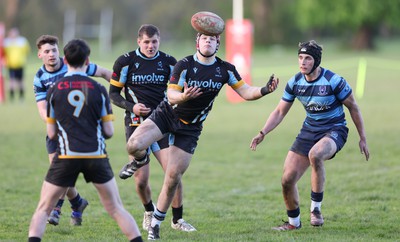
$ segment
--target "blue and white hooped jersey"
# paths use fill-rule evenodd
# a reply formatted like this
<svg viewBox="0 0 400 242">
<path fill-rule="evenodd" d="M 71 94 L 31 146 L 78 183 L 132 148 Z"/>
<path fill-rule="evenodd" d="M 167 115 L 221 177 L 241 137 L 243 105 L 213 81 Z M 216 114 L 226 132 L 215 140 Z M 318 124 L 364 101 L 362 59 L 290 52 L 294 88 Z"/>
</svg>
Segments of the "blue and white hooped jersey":
<svg viewBox="0 0 400 242">
<path fill-rule="evenodd" d="M 351 88 L 344 78 L 328 70 L 321 68 L 321 74 L 317 79 L 311 82 L 306 81 L 305 76 L 300 73 L 297 74 L 290 79 L 286 85 L 282 100 L 289 102 L 293 102 L 297 98 L 302 103 L 307 115 L 303 125 L 312 130 L 331 129 L 333 126 L 346 125 L 345 115 L 342 102 L 353 92 Z"/>
<path fill-rule="evenodd" d="M 61 65 L 59 69 L 53 72 L 50 72 L 46 70 L 44 65 L 39 69 L 34 78 L 33 85 L 36 102 L 38 102 L 46 99 L 47 92 L 50 87 L 52 87 L 55 82 L 64 76 L 67 72 L 68 71 L 67 66 L 63 61 L 61 57 L 60 60 Z M 89 76 L 94 76 L 97 70 L 97 65 L 92 63 L 91 62 L 87 68 L 86 74 Z"/>
</svg>

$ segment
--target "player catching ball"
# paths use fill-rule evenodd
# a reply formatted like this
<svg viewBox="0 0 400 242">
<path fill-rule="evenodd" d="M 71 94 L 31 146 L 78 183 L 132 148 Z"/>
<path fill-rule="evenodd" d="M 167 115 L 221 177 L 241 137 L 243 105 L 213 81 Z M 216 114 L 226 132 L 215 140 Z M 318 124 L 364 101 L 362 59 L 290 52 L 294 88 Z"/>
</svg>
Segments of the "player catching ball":
<svg viewBox="0 0 400 242">
<path fill-rule="evenodd" d="M 225 84 L 230 85 L 244 100 L 256 100 L 276 90 L 279 80 L 274 78 L 263 87 L 250 86 L 242 80 L 234 65 L 222 60 L 216 56 L 220 43 L 220 35 L 223 31 L 224 22 L 221 18 L 206 17 L 203 13 L 199 13 L 193 17 L 206 19 L 194 28 L 199 32 L 196 37 L 196 53 L 188 56 L 177 62 L 173 70 L 171 79 L 167 89 L 167 101 L 161 102 L 148 118 L 133 132 L 127 143 L 127 152 L 134 157 L 131 167 L 137 169 L 148 163 L 147 148 L 156 141 L 161 139 L 165 134 L 170 133 L 170 143 L 168 161 L 163 184 L 148 232 L 148 240 L 160 239 L 160 225 L 165 218 L 175 193 L 176 189 L 189 165 L 196 148 L 203 127 L 203 123 L 211 110 L 215 99 Z"/>
</svg>

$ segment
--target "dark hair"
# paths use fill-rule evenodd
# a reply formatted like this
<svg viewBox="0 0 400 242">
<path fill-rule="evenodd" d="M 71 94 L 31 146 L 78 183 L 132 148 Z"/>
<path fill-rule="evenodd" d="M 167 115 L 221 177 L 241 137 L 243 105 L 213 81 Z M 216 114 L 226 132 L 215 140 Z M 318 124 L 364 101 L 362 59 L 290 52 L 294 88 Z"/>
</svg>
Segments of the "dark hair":
<svg viewBox="0 0 400 242">
<path fill-rule="evenodd" d="M 47 44 L 54 45 L 58 45 L 59 40 L 58 39 L 56 36 L 48 35 L 42 35 L 37 39 L 36 44 L 37 48 L 40 49 L 42 45 Z"/>
<path fill-rule="evenodd" d="M 138 31 L 138 38 L 142 38 L 145 33 L 149 38 L 153 37 L 155 35 L 156 35 L 160 36 L 160 32 L 158 28 L 154 25 L 150 24 L 142 24 Z"/>
<path fill-rule="evenodd" d="M 300 41 L 299 46 L 298 54 L 306 54 L 311 55 L 314 59 L 314 64 L 312 69 L 309 74 L 313 72 L 320 64 L 321 63 L 322 51 L 323 50 L 322 46 L 318 45 L 316 41 L 314 40 L 309 40 L 311 41 L 301 43 Z"/>
<path fill-rule="evenodd" d="M 64 48 L 64 55 L 69 65 L 76 68 L 79 67 L 83 66 L 87 58 L 89 57 L 90 53 L 90 48 L 86 42 L 84 40 L 80 39 L 74 39 L 70 41 L 69 41 Z"/>
</svg>

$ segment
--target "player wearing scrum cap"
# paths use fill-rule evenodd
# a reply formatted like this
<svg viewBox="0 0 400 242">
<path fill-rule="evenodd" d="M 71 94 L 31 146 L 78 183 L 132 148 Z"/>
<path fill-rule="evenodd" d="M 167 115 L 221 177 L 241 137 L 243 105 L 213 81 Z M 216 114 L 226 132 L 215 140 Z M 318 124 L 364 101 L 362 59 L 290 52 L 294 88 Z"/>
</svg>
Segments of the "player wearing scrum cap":
<svg viewBox="0 0 400 242">
<path fill-rule="evenodd" d="M 197 34 L 196 41 L 196 53 L 178 61 L 173 70 L 167 90 L 167 100 L 162 102 L 152 113 L 135 131 L 130 137 L 127 143 L 127 152 L 135 158 L 131 161 L 132 172 L 148 162 L 146 149 L 154 142 L 162 138 L 165 134 L 170 133 L 169 159 L 162 188 L 160 192 L 149 230 L 148 239 L 155 240 L 160 238 L 159 231 L 161 223 L 165 218 L 168 209 L 183 175 L 189 165 L 196 148 L 203 127 L 203 123 L 211 110 L 215 99 L 223 86 L 227 84 L 246 100 L 256 100 L 274 91 L 277 87 L 279 80 L 274 78 L 263 87 L 250 86 L 242 80 L 235 66 L 216 57 L 216 53 L 220 44 L 218 35 L 214 36 L 202 34 Z"/>
<path fill-rule="evenodd" d="M 343 105 L 348 109 L 359 134 L 359 148 L 368 161 L 369 155 L 363 121 L 361 113 L 352 93 L 352 89 L 344 78 L 327 69 L 320 67 L 322 52 L 322 47 L 313 40 L 299 44 L 298 57 L 300 71 L 288 81 L 282 98 L 276 108 L 270 115 L 261 131 L 252 139 L 250 147 L 253 151 L 262 142 L 267 134 L 277 127 L 287 114 L 296 98 L 302 103 L 307 114 L 301 130 L 290 149 L 285 160 L 282 181 L 282 191 L 289 221 L 280 226 L 272 228 L 279 231 L 301 229 L 298 188 L 297 183 L 310 165 L 311 167 L 311 226 L 322 226 L 324 221 L 321 211 L 321 205 L 323 198 L 325 175 L 324 162 L 334 157 L 343 147 L 347 139 L 348 133 Z"/>
</svg>

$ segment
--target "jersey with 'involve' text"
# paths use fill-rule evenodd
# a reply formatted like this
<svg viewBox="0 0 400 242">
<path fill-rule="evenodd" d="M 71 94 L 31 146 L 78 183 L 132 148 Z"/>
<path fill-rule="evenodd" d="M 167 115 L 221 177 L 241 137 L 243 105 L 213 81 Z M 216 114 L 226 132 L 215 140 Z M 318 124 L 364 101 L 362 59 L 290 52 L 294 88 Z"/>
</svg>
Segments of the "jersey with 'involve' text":
<svg viewBox="0 0 400 242">
<path fill-rule="evenodd" d="M 199 97 L 187 101 L 176 106 L 174 110 L 178 116 L 183 122 L 192 123 L 196 123 L 203 122 L 212 108 L 215 99 L 225 84 L 227 84 L 235 90 L 245 84 L 241 78 L 234 65 L 224 61 L 217 57 L 216 58 L 214 63 L 207 65 L 200 63 L 196 55 L 189 56 L 179 61 L 174 68 L 170 83 L 168 88 L 183 91 L 185 81 L 189 87 L 196 86 L 201 87 L 202 93 Z"/>
<path fill-rule="evenodd" d="M 126 101 L 136 104 L 141 103 L 152 110 L 156 108 L 161 101 L 165 99 L 165 93 L 173 68 L 176 63 L 176 59 L 166 53 L 159 51 L 153 58 L 149 58 L 140 53 L 139 48 L 135 50 L 120 56 L 114 63 L 112 77 L 110 84 L 116 87 L 124 88 Z M 142 119 L 142 117 L 136 117 L 132 110 L 125 110 L 125 120 L 135 126 L 136 119 Z M 138 124 L 141 122 L 137 120 Z"/>
</svg>

